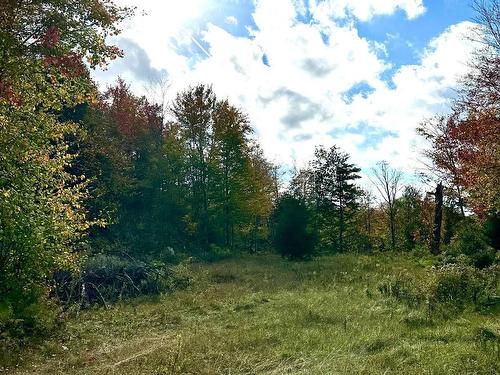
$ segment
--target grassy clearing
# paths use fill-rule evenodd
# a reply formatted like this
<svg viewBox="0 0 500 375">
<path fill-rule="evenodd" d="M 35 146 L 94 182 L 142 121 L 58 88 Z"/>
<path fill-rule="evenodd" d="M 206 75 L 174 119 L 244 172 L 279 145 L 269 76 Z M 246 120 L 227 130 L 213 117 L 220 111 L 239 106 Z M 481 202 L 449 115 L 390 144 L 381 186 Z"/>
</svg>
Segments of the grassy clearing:
<svg viewBox="0 0 500 375">
<path fill-rule="evenodd" d="M 485 332 L 499 331 L 498 317 L 470 311 L 445 320 L 428 316 L 424 311 L 412 310 L 379 294 L 377 287 L 384 278 L 405 269 L 425 277 L 425 269 L 408 257 L 342 255 L 317 259 L 306 263 L 292 263 L 270 255 L 227 260 L 207 265 L 192 265 L 195 282 L 190 288 L 152 300 L 133 300 L 116 306 L 110 310 L 98 309 L 83 312 L 69 320 L 63 334 L 22 355 L 22 366 L 8 371 L 15 374 L 305 374 L 496 374 L 499 370 L 497 363 L 499 356 L 497 341 L 485 339 Z"/>
</svg>

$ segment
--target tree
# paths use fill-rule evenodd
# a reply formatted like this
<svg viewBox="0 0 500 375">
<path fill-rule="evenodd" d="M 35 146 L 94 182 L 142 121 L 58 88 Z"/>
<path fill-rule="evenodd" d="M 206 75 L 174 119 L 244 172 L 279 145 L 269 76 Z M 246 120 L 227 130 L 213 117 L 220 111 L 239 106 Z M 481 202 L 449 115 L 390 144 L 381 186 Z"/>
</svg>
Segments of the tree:
<svg viewBox="0 0 500 375">
<path fill-rule="evenodd" d="M 476 114 L 469 114 L 467 118 L 459 122 L 454 128 L 450 129 L 450 137 L 455 143 L 457 151 L 457 162 L 461 179 L 461 184 L 467 193 L 470 206 L 476 213 L 483 217 L 493 211 L 500 211 L 500 188 L 498 182 L 500 178 L 500 141 L 498 135 L 500 131 L 500 112 L 493 114 L 484 112 Z"/>
<path fill-rule="evenodd" d="M 500 146 L 498 136 L 500 129 L 500 32 L 500 4 L 498 0 L 478 0 L 473 3 L 477 14 L 476 20 L 479 25 L 470 38 L 480 42 L 481 46 L 476 52 L 470 64 L 470 71 L 463 77 L 459 94 L 454 102 L 451 115 L 428 121 L 417 131 L 431 142 L 429 149 L 424 152 L 432 162 L 431 170 L 438 173 L 438 178 L 453 187 L 458 196 L 458 202 L 463 216 L 465 215 L 464 203 L 483 219 L 488 215 L 500 211 L 500 190 L 498 186 L 500 163 Z M 463 202 L 464 195 L 468 202 Z"/>
<path fill-rule="evenodd" d="M 480 43 L 480 47 L 476 51 L 474 56 L 471 62 L 469 71 L 462 80 L 462 86 L 454 106 L 457 112 L 498 112 L 500 96 L 500 0 L 473 0 L 473 8 L 476 13 L 475 21 L 478 26 L 468 38 Z"/>
<path fill-rule="evenodd" d="M 392 169 L 386 161 L 378 162 L 377 168 L 373 168 L 372 171 L 375 178 L 372 182 L 380 194 L 385 204 L 385 210 L 388 219 L 392 249 L 396 249 L 396 218 L 397 210 L 396 199 L 401 187 L 402 172 L 396 169 Z"/>
<path fill-rule="evenodd" d="M 361 251 L 368 252 L 373 250 L 376 240 L 375 229 L 376 231 L 376 216 L 377 210 L 375 206 L 375 200 L 371 191 L 363 189 L 361 189 L 358 199 L 358 206 L 356 210 L 354 226 L 353 231 L 354 229 L 355 247 Z"/>
<path fill-rule="evenodd" d="M 242 199 L 244 195 L 243 191 L 246 183 L 244 176 L 248 174 L 248 165 L 249 156 L 248 137 L 252 131 L 247 116 L 224 100 L 217 102 L 213 114 L 213 139 L 210 149 L 210 164 L 212 168 L 212 181 L 211 186 L 213 193 L 213 199 L 216 206 L 222 208 L 222 216 L 225 246 L 232 246 L 234 239 L 232 235 L 236 221 L 241 215 Z"/>
<path fill-rule="evenodd" d="M 71 164 L 75 156 L 69 152 L 68 136 L 79 137 L 82 131 L 76 123 L 64 120 L 63 111 L 93 100 L 95 91 L 83 61 L 87 61 L 92 68 L 119 55 L 119 50 L 105 42 L 107 36 L 118 32 L 117 23 L 128 15 L 128 10 L 115 7 L 111 2 L 98 0 L 72 1 L 3 1 L 0 10 L 0 196 L 2 200 L 0 207 L 0 293 L 14 316 L 20 315 L 26 307 L 39 301 L 49 290 L 48 278 L 55 270 L 76 268 L 79 254 L 85 246 L 84 237 L 91 223 L 87 220 L 84 207 L 86 183 L 83 179 L 71 174 Z"/>
<path fill-rule="evenodd" d="M 398 237 L 400 240 L 403 248 L 407 250 L 412 250 L 422 236 L 424 224 L 421 217 L 423 206 L 422 198 L 419 190 L 412 186 L 405 186 L 405 187 L 401 196 L 396 202 L 397 210 L 397 216 L 396 220 L 399 224 L 398 233 L 401 233 Z"/>
<path fill-rule="evenodd" d="M 252 144 L 250 150 L 249 159 L 247 165 L 247 172 L 244 176 L 244 188 L 239 198 L 242 205 L 242 210 L 245 220 L 247 230 L 244 231 L 250 245 L 250 249 L 257 251 L 260 243 L 268 244 L 268 239 L 270 235 L 269 228 L 269 221 L 276 203 L 276 166 L 269 162 L 265 157 L 263 151 L 258 144 Z"/>
<path fill-rule="evenodd" d="M 181 229 L 176 221 L 181 222 L 180 209 L 173 206 L 174 202 L 168 201 L 167 194 L 171 193 L 165 180 L 172 159 L 164 157 L 165 145 L 167 137 L 161 107 L 151 103 L 145 98 L 134 95 L 127 84 L 119 78 L 116 84 L 108 88 L 92 111 L 97 118 L 97 124 L 90 117 L 83 121 L 91 130 L 82 148 L 81 156 L 78 160 L 84 173 L 93 179 L 91 185 L 92 192 L 98 193 L 91 201 L 89 205 L 112 209 L 101 212 L 111 219 L 109 227 L 100 232 L 113 242 L 121 242 L 125 248 L 121 249 L 140 257 L 157 252 L 173 243 L 178 239 Z"/>
<path fill-rule="evenodd" d="M 308 168 L 297 172 L 292 181 L 291 190 L 294 195 L 303 199 L 306 203 L 314 208 L 315 215 L 314 226 L 320 235 L 323 243 L 328 242 L 329 247 L 341 252 L 346 249 L 346 235 L 355 212 L 360 191 L 354 183 L 356 179 L 360 178 L 358 174 L 360 169 L 349 162 L 349 155 L 340 151 L 337 147 L 333 146 L 329 150 L 319 146 L 315 151 L 315 157 Z"/>
<path fill-rule="evenodd" d="M 417 133 L 426 139 L 430 144 L 430 148 L 423 151 L 423 155 L 431 162 L 426 167 L 431 173 L 436 181 L 444 181 L 446 185 L 450 187 L 447 194 L 459 209 L 463 217 L 465 217 L 465 201 L 463 183 L 463 177 L 461 174 L 457 144 L 451 135 L 452 129 L 456 127 L 457 119 L 455 115 L 437 117 L 424 121 L 417 129 Z"/>
<path fill-rule="evenodd" d="M 201 250 L 208 250 L 211 245 L 223 246 L 234 248 L 237 242 L 241 245 L 252 243 L 251 248 L 256 249 L 259 233 L 264 233 L 270 215 L 275 188 L 274 171 L 273 166 L 266 160 L 257 144 L 250 139 L 252 131 L 248 117 L 244 112 L 232 105 L 226 100 L 218 100 L 209 86 L 200 85 L 188 89 L 177 95 L 171 110 L 186 152 L 186 183 L 189 193 L 186 221 Z"/>
<path fill-rule="evenodd" d="M 310 228 L 310 214 L 304 202 L 296 198 L 289 195 L 284 195 L 278 202 L 274 215 L 275 230 L 274 239 L 275 246 L 281 255 L 293 259 L 302 259 L 310 257 L 313 253 L 314 247 L 314 236 Z"/>
<path fill-rule="evenodd" d="M 433 228 L 433 234 L 431 242 L 431 252 L 433 255 L 437 255 L 440 253 L 441 235 L 442 228 L 443 206 L 443 187 L 442 183 L 438 183 L 435 192 L 433 193 L 435 200 L 435 208 Z"/>
<path fill-rule="evenodd" d="M 171 110 L 180 128 L 182 138 L 185 142 L 188 153 L 189 163 L 187 178 L 190 189 L 190 201 L 192 216 L 192 226 L 195 230 L 200 245 L 203 249 L 208 249 L 210 241 L 209 214 L 209 159 L 210 146 L 213 141 L 213 113 L 217 99 L 211 87 L 202 85 L 189 88 L 183 92 L 178 94 L 172 105 Z"/>
<path fill-rule="evenodd" d="M 500 190 L 498 186 L 500 163 L 500 145 L 498 137 L 500 130 L 500 2 L 496 0 L 474 0 L 473 7 L 476 12 L 475 20 L 478 26 L 471 38 L 479 42 L 481 46 L 476 52 L 470 64 L 470 69 L 468 73 L 463 79 L 459 95 L 454 105 L 454 111 L 461 120 L 450 132 L 450 137 L 456 142 L 459 155 L 458 161 L 463 175 L 463 185 L 469 194 L 471 208 L 484 219 L 486 215 L 500 211 Z"/>
</svg>

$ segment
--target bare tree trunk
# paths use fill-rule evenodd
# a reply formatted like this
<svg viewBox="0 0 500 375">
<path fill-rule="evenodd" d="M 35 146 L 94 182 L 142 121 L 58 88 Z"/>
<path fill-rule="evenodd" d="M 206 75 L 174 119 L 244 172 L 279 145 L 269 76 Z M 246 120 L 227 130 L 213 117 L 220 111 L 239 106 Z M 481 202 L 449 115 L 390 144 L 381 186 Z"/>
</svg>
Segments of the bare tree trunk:
<svg viewBox="0 0 500 375">
<path fill-rule="evenodd" d="M 459 206 L 462 217 L 465 217 L 464 205 L 464 201 L 462 196 L 462 192 L 460 188 L 461 187 L 457 185 L 458 201 Z"/>
<path fill-rule="evenodd" d="M 431 244 L 431 253 L 435 255 L 440 254 L 441 230 L 442 223 L 443 193 L 443 187 L 442 183 L 439 183 L 436 188 L 436 190 L 434 194 L 435 198 L 435 211 L 433 231 L 433 238 Z"/>
<path fill-rule="evenodd" d="M 376 178 L 376 182 L 372 182 L 377 189 L 384 200 L 386 205 L 386 212 L 388 217 L 392 251 L 396 248 L 396 221 L 397 208 L 396 203 L 397 199 L 397 195 L 401 187 L 400 183 L 402 178 L 402 172 L 398 170 L 390 168 L 387 162 L 383 161 L 378 163 L 378 167 L 372 169 L 373 172 Z"/>
</svg>

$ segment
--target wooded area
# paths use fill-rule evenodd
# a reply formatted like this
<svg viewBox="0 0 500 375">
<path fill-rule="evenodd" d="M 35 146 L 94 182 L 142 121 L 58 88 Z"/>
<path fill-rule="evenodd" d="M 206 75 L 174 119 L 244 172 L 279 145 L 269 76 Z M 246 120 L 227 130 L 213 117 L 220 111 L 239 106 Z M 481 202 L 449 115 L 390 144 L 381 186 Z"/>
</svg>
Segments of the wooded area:
<svg viewBox="0 0 500 375">
<path fill-rule="evenodd" d="M 267 159 L 252 130 L 252 121 L 245 111 L 219 96 L 208 83 L 184 88 L 171 103 L 157 103 L 134 94 L 123 78 L 100 93 L 90 76 L 90 69 L 101 67 L 123 54 L 117 47 L 107 44 L 108 37 L 119 33 L 120 23 L 132 14 L 132 9 L 118 7 L 108 0 L 64 0 L 30 1 L 4 0 L 0 6 L 0 330 L 4 356 L 9 356 L 13 347 L 28 345 L 31 337 L 42 336 L 54 329 L 59 315 L 71 307 L 86 308 L 96 304 L 106 306 L 123 298 L 168 292 L 189 282 L 175 272 L 175 265 L 190 259 L 208 261 L 249 253 L 277 252 L 293 261 L 341 253 L 363 254 L 410 253 L 439 267 L 453 265 L 464 272 L 481 272 L 490 288 L 483 304 L 498 307 L 498 266 L 500 241 L 500 4 L 497 0 L 477 1 L 477 35 L 468 36 L 481 42 L 447 115 L 423 120 L 417 132 L 429 142 L 424 154 L 427 164 L 419 186 L 407 184 L 403 173 L 382 160 L 370 171 L 362 171 L 339 146 L 317 147 L 313 159 L 305 167 L 287 173 Z M 370 176 L 373 189 L 362 189 L 358 182 L 363 172 Z M 384 292 L 402 298 L 392 287 Z"/>
</svg>

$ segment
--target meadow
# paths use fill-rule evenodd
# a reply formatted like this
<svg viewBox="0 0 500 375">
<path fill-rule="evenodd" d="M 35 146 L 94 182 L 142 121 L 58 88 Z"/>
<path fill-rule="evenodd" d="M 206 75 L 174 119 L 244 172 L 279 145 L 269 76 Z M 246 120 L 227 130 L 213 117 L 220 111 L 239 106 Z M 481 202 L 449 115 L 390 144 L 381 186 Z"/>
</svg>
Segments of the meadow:
<svg viewBox="0 0 500 375">
<path fill-rule="evenodd" d="M 311 374 L 496 374 L 499 370 L 498 332 L 500 328 L 498 317 L 494 312 L 478 312 L 471 308 L 455 314 L 434 315 L 424 308 L 411 308 L 380 292 L 379 288 L 388 278 L 403 272 L 425 279 L 430 269 L 409 255 L 340 255 L 317 258 L 308 262 L 291 262 L 274 255 L 243 255 L 242 256 L 210 263 L 194 263 L 187 265 L 185 271 L 192 278 L 190 287 L 154 298 L 140 298 L 123 301 L 107 309 L 99 307 L 69 313 L 64 326 L 48 340 L 18 354 L 18 364 L 2 370 L 13 374 Z"/>
</svg>

